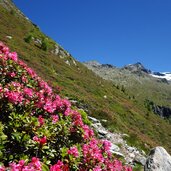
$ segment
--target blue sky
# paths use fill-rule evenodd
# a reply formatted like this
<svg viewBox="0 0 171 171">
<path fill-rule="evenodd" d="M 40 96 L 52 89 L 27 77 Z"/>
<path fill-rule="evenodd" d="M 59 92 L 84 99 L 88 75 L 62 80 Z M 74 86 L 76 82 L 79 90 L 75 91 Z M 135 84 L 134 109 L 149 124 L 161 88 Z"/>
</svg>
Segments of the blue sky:
<svg viewBox="0 0 171 171">
<path fill-rule="evenodd" d="M 41 0 L 13 0 L 15 3 L 26 16 L 41 28 L 44 33 L 52 38 L 73 55 L 77 60 L 81 61 L 96 60 L 102 63 L 109 63 L 114 65 L 120 67 L 126 64 L 141 62 L 148 68 L 155 71 L 171 71 L 171 1 L 169 0 L 47 0 L 49 1 Z"/>
</svg>

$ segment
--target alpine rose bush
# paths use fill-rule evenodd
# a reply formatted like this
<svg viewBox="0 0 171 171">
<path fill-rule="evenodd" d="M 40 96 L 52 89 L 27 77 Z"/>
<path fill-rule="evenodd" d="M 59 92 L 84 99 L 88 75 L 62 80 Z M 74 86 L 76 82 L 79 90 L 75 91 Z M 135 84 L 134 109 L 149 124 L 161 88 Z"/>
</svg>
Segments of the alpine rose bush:
<svg viewBox="0 0 171 171">
<path fill-rule="evenodd" d="M 131 171 L 132 169 L 126 166 L 123 166 L 122 163 L 114 158 L 110 151 L 111 142 L 96 139 L 93 131 L 89 126 L 85 124 L 80 113 L 73 108 L 67 99 L 62 99 L 59 95 L 54 93 L 51 87 L 44 81 L 30 68 L 26 65 L 23 61 L 19 60 L 16 52 L 10 52 L 9 48 L 2 43 L 0 43 L 0 171 L 4 171 L 8 170 L 15 171 L 84 171 Z"/>
</svg>

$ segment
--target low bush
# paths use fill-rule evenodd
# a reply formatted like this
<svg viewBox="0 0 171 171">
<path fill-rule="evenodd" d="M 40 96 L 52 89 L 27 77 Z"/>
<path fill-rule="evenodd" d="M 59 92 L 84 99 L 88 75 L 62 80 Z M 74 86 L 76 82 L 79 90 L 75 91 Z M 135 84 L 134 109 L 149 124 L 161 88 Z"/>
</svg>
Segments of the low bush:
<svg viewBox="0 0 171 171">
<path fill-rule="evenodd" d="M 122 163 L 114 158 L 110 151 L 110 142 L 103 140 L 98 140 L 95 138 L 93 130 L 82 121 L 82 115 L 87 124 L 89 123 L 84 113 L 80 114 L 70 103 L 67 99 L 62 99 L 59 95 L 54 93 L 51 87 L 36 74 L 36 73 L 17 57 L 17 53 L 9 51 L 9 48 L 2 43 L 0 43 L 0 171 L 10 170 L 13 171 L 40 171 L 44 170 L 57 171 L 113 171 L 130 171 L 133 169 L 122 165 Z"/>
</svg>

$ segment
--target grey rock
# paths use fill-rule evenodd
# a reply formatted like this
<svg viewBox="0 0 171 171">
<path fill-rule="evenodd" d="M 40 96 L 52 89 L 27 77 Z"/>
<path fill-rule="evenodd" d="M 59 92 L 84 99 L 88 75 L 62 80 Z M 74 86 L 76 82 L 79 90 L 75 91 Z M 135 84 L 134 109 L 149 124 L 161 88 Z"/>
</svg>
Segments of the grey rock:
<svg viewBox="0 0 171 171">
<path fill-rule="evenodd" d="M 66 57 L 68 55 L 63 51 L 65 50 L 61 49 L 59 51 L 61 57 L 62 55 L 62 58 Z"/>
<path fill-rule="evenodd" d="M 37 38 L 36 40 L 35 38 L 35 43 L 38 44 L 42 45 L 40 44 L 42 44 L 42 40 L 41 40 Z"/>
<path fill-rule="evenodd" d="M 105 136 L 109 133 L 108 132 L 104 130 L 99 129 L 98 132 L 100 135 Z"/>
<path fill-rule="evenodd" d="M 76 61 L 72 59 L 74 65 L 77 66 Z"/>
<path fill-rule="evenodd" d="M 143 156 L 141 156 L 137 155 L 136 157 L 135 155 L 134 162 L 135 162 L 140 164 L 144 166 L 145 166 L 146 160 L 147 159 Z"/>
<path fill-rule="evenodd" d="M 71 65 L 69 61 L 67 60 L 66 59 L 65 63 L 70 66 Z"/>
<path fill-rule="evenodd" d="M 131 153 L 135 151 L 135 148 L 133 147 L 128 147 L 127 150 Z"/>
<path fill-rule="evenodd" d="M 106 95 L 103 96 L 105 100 L 106 98 L 107 100 L 107 96 Z"/>
<path fill-rule="evenodd" d="M 59 54 L 59 46 L 56 45 L 54 50 L 54 54 L 57 55 Z"/>
<path fill-rule="evenodd" d="M 111 140 L 112 136 L 113 135 L 107 134 L 106 136 L 107 140 Z"/>
<path fill-rule="evenodd" d="M 100 121 L 93 117 L 88 116 L 89 119 L 94 123 L 99 123 Z"/>
<path fill-rule="evenodd" d="M 86 65 L 90 65 L 96 67 L 100 66 L 102 65 L 98 62 L 94 60 L 93 61 L 89 61 L 84 63 Z"/>
<path fill-rule="evenodd" d="M 144 169 L 144 171 L 171 171 L 171 157 L 163 147 L 157 147 L 153 149 L 150 152 L 149 156 L 147 158 L 146 163 Z"/>
<path fill-rule="evenodd" d="M 105 123 L 108 121 L 104 119 L 100 120 Z"/>
<path fill-rule="evenodd" d="M 129 153 L 129 157 L 133 159 L 134 157 L 135 159 L 135 154 L 133 153 Z"/>
<path fill-rule="evenodd" d="M 100 122 L 98 122 L 94 124 L 94 127 L 99 128 L 97 129 L 102 129 L 102 126 Z"/>
<path fill-rule="evenodd" d="M 6 36 L 6 38 L 11 39 L 12 39 L 12 36 Z"/>
<path fill-rule="evenodd" d="M 154 104 L 153 103 L 152 108 L 154 112 L 155 113 L 159 115 L 160 117 L 165 118 L 169 118 L 171 115 L 171 108 L 163 106 L 159 106 Z"/>
<path fill-rule="evenodd" d="M 110 151 L 112 151 L 119 152 L 120 150 L 120 148 L 116 145 L 112 143 L 111 146 Z"/>
<path fill-rule="evenodd" d="M 111 151 L 112 154 L 113 152 L 113 154 L 118 156 L 121 157 L 125 157 L 124 154 L 120 153 L 121 152 Z"/>
</svg>

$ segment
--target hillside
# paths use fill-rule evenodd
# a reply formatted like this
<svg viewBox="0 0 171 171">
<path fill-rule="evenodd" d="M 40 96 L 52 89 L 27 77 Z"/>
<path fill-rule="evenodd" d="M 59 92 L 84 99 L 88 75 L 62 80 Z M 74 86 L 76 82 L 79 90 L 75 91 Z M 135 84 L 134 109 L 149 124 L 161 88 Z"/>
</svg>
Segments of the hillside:
<svg viewBox="0 0 171 171">
<path fill-rule="evenodd" d="M 30 68 L 22 61 L 18 59 L 18 56 L 16 52 L 11 52 L 10 49 L 1 42 L 0 45 L 0 64 L 1 68 L 0 77 L 0 139 L 0 170 L 5 171 L 9 170 L 14 171 L 82 171 L 91 170 L 95 171 L 100 170 L 107 171 L 105 170 L 133 171 L 129 166 L 123 166 L 121 162 L 111 153 L 111 143 L 107 140 L 100 140 L 96 138 L 94 132 L 90 127 L 90 122 L 87 117 L 87 114 L 82 111 L 78 111 L 67 99 L 62 99 L 59 95 L 54 93 L 51 87 Z"/>
<path fill-rule="evenodd" d="M 100 64 L 97 62 L 90 62 L 92 61 L 84 63 L 84 64 L 98 75 L 107 80 L 110 80 L 115 84 L 119 86 L 124 88 L 125 93 L 126 93 L 131 96 L 134 96 L 136 100 L 138 100 L 142 105 L 146 101 L 148 100 L 153 102 L 157 105 L 171 107 L 171 85 L 169 79 L 169 74 L 166 76 L 157 76 L 157 72 L 153 74 L 153 72 L 148 69 L 147 69 L 140 63 L 130 64 L 125 66 L 121 68 L 115 67 L 111 65 L 107 64 Z M 162 75 L 158 71 L 158 75 Z M 168 80 L 165 79 L 168 77 Z"/>
<path fill-rule="evenodd" d="M 0 0 L 0 39 L 14 51 L 18 51 L 19 58 L 26 62 L 31 67 L 43 78 L 50 83 L 54 87 L 58 86 L 62 88 L 61 92 L 61 96 L 77 101 L 76 104 L 78 107 L 83 108 L 88 111 L 89 115 L 94 116 L 99 119 L 105 119 L 108 121 L 103 125 L 112 131 L 119 131 L 130 135 L 128 141 L 132 144 L 146 150 L 157 145 L 161 145 L 171 152 L 171 133 L 170 135 L 171 125 L 167 122 L 146 109 L 144 105 L 137 103 L 135 99 L 130 99 L 122 90 L 118 89 L 116 85 L 110 81 L 105 80 L 95 74 L 82 64 L 75 60 L 71 55 L 55 42 L 40 31 L 39 27 L 34 24 L 21 14 L 16 7 L 7 0 Z"/>
</svg>

